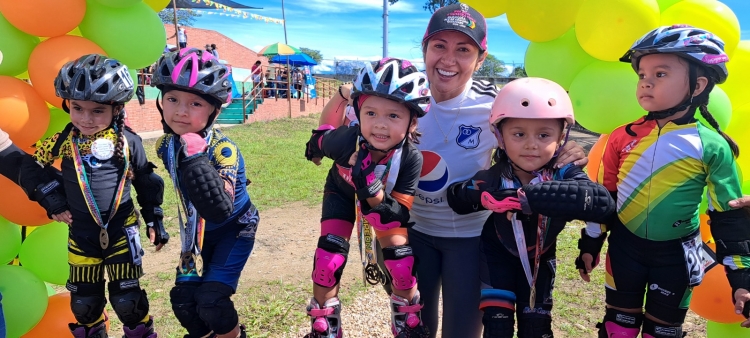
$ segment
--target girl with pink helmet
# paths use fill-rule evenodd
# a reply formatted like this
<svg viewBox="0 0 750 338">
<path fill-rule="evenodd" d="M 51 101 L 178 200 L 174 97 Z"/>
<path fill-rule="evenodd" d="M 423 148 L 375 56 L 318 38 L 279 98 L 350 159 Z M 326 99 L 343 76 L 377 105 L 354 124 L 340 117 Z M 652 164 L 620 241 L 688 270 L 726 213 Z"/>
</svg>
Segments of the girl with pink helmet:
<svg viewBox="0 0 750 338">
<path fill-rule="evenodd" d="M 176 273 L 175 285 L 170 292 L 170 299 L 175 315 L 188 334 L 184 337 L 234 338 L 246 336 L 231 297 L 235 293 L 241 272 L 253 248 L 260 215 L 247 193 L 244 158 L 235 143 L 213 126 L 223 104 L 231 102 L 232 84 L 229 78 L 230 70 L 209 52 L 191 48 L 164 54 L 158 62 L 152 82 L 161 92 L 162 98 L 157 107 L 161 113 L 165 135 L 156 142 L 157 153 L 171 177 L 178 200 L 178 219 L 180 224 L 181 254 Z"/>
<path fill-rule="evenodd" d="M 522 338 L 553 337 L 551 312 L 553 305 L 552 291 L 556 272 L 556 238 L 568 222 L 575 219 L 593 221 L 601 219 L 614 211 L 614 201 L 604 187 L 591 181 L 580 167 L 571 164 L 556 168 L 556 157 L 565 142 L 571 126 L 575 123 L 572 104 L 565 90 L 554 82 L 539 78 L 523 78 L 509 83 L 498 94 L 493 104 L 489 122 L 499 145 L 494 158 L 495 163 L 488 170 L 481 170 L 468 180 L 454 183 L 448 187 L 447 202 L 457 214 L 467 214 L 484 210 L 492 211 L 482 230 L 480 246 L 480 277 L 483 283 L 479 307 L 483 312 L 484 338 L 514 338 L 514 316 L 517 320 L 517 337 Z"/>
<path fill-rule="evenodd" d="M 750 310 L 750 217 L 745 210 L 732 208 L 732 200 L 743 197 L 735 161 L 740 148 L 720 127 L 708 109 L 709 95 L 715 85 L 723 83 L 728 77 L 726 63 L 729 59 L 724 50 L 724 42 L 717 36 L 706 30 L 685 25 L 657 27 L 637 41 L 620 60 L 631 64 L 639 78 L 636 94 L 639 103 L 648 113 L 638 120 L 614 130 L 606 143 L 598 179 L 617 200 L 617 216 L 607 220 L 606 225 L 590 224 L 582 231 L 579 245 L 580 253 L 576 263 L 583 280 L 589 281 L 588 275 L 597 264 L 603 243 L 609 233 L 609 246 L 606 256 L 605 281 L 607 306 L 598 337 L 635 338 L 640 332 L 644 338 L 683 337 L 682 329 L 694 287 L 701 284 L 705 272 L 715 261 L 705 252 L 700 233 L 699 208 L 703 194 L 709 199 L 708 215 L 711 221 L 711 232 L 716 242 L 716 263 L 722 264 L 729 282 L 736 312 L 748 318 Z M 695 118 L 698 110 L 710 127 Z M 740 325 L 750 328 L 750 319 Z"/>
</svg>

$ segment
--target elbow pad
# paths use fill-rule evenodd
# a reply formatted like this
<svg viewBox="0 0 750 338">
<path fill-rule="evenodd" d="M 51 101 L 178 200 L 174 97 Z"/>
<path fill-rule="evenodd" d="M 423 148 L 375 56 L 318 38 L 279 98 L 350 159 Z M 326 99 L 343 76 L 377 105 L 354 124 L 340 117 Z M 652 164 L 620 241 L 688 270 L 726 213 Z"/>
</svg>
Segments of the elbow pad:
<svg viewBox="0 0 750 338">
<path fill-rule="evenodd" d="M 144 209 L 152 209 L 159 206 L 163 203 L 164 185 L 163 179 L 152 170 L 157 167 L 153 163 L 149 162 L 145 167 L 135 172 L 134 175 L 133 185 L 137 193 L 137 200 L 140 206 Z"/>
<path fill-rule="evenodd" d="M 591 181 L 569 180 L 561 181 L 547 181 L 532 185 L 525 185 L 519 192 L 519 197 L 525 214 L 528 208 L 534 212 L 551 217 L 559 217 L 568 219 L 599 220 L 614 212 L 615 204 L 609 192 L 602 186 Z"/>
<path fill-rule="evenodd" d="M 317 130 L 312 130 L 312 135 L 310 139 L 306 144 L 305 156 L 307 160 L 311 160 L 314 158 L 320 158 L 325 157 L 321 149 L 322 138 L 328 131 L 336 129 L 332 125 L 326 124 L 319 126 Z"/>
<path fill-rule="evenodd" d="M 735 209 L 722 212 L 713 211 L 709 211 L 709 215 L 711 222 L 711 233 L 716 242 L 716 253 L 719 261 L 723 261 L 724 257 L 735 255 L 741 255 L 746 256 L 750 255 L 750 216 L 745 209 Z"/>
<path fill-rule="evenodd" d="M 231 198 L 224 189 L 224 181 L 213 166 L 209 162 L 207 155 L 203 154 L 188 157 L 182 160 L 179 167 L 181 178 L 182 191 L 186 194 L 197 210 L 199 215 L 206 220 L 213 223 L 220 223 L 230 217 L 233 211 L 233 202 Z"/>
</svg>

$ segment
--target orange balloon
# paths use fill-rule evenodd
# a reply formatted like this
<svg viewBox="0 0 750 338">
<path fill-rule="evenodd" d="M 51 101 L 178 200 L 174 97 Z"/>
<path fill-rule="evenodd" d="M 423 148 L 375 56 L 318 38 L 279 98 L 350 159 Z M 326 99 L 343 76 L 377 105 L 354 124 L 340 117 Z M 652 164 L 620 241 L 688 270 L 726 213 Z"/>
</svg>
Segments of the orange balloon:
<svg viewBox="0 0 750 338">
<path fill-rule="evenodd" d="M 606 143 L 608 139 L 609 135 L 607 134 L 601 134 L 598 140 L 592 147 L 589 152 L 588 156 L 589 162 L 587 165 L 587 172 L 589 177 L 592 181 L 596 182 L 598 177 L 601 166 L 601 162 Z"/>
<path fill-rule="evenodd" d="M 71 297 L 69 292 L 56 294 L 49 297 L 48 307 L 42 319 L 33 329 L 22 336 L 21 338 L 43 338 L 50 337 L 50 333 L 54 333 L 55 337 L 73 337 L 68 328 L 68 323 L 75 323 L 77 322 L 70 308 Z M 108 330 L 109 328 L 109 319 L 105 323 Z M 107 315 L 106 308 L 103 314 Z"/>
<path fill-rule="evenodd" d="M 23 81 L 14 77 L 4 76 L 0 76 L 0 128 L 8 133 L 12 141 L 20 147 L 25 148 L 33 144 L 45 133 L 50 121 L 50 114 L 49 109 L 44 101 L 30 85 Z"/>
<path fill-rule="evenodd" d="M 84 55 L 96 53 L 105 55 L 104 51 L 97 45 L 86 38 L 68 35 L 63 35 L 48 39 L 38 44 L 31 54 L 28 67 L 30 79 L 34 88 L 41 96 L 46 101 L 58 108 L 62 108 L 61 99 L 55 95 L 54 84 L 54 80 L 65 63 L 76 59 Z"/>
<path fill-rule="evenodd" d="M 21 1 L 13 0 L 0 0 L 0 11 L 3 15 L 13 26 L 26 33 L 38 36 L 49 37 L 62 35 L 76 27 L 83 19 L 86 9 L 86 4 L 85 0 L 57 0 L 53 1 L 45 0 L 25 0 Z"/>
<path fill-rule="evenodd" d="M 700 230 L 701 238 L 703 242 L 710 242 L 713 238 L 710 229 L 710 227 L 707 222 L 709 219 L 708 215 L 704 214 L 700 214 L 699 216 L 700 220 Z"/>
<path fill-rule="evenodd" d="M 38 226 L 48 224 L 52 221 L 47 216 L 45 210 L 36 202 L 30 201 L 27 196 L 20 187 L 10 180 L 4 177 L 0 176 L 0 191 L 3 191 L 0 195 L 0 215 L 12 222 L 20 225 L 31 226 Z"/>
<path fill-rule="evenodd" d="M 745 317 L 735 314 L 732 301 L 731 288 L 725 274 L 723 267 L 719 265 L 708 271 L 704 277 L 702 284 L 694 288 L 690 305 L 690 309 L 707 320 L 722 323 L 737 323 L 743 321 Z"/>
</svg>

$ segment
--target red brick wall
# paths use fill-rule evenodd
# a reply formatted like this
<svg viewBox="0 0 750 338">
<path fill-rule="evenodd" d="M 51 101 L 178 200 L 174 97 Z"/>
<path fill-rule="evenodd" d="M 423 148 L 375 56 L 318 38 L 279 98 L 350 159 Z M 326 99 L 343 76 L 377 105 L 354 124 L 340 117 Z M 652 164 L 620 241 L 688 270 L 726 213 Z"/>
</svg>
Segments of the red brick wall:
<svg viewBox="0 0 750 338">
<path fill-rule="evenodd" d="M 133 99 L 125 105 L 126 117 L 126 123 L 137 132 L 144 132 L 162 130 L 161 120 L 161 116 L 158 110 L 157 111 L 155 100 L 147 100 L 143 106 L 139 105 L 137 100 Z"/>
<path fill-rule="evenodd" d="M 209 30 L 191 27 L 184 27 L 188 37 L 188 47 L 204 48 L 206 44 L 216 44 L 220 59 L 225 60 L 232 66 L 241 68 L 250 69 L 257 60 L 261 60 L 264 66 L 268 66 L 268 61 L 266 57 L 258 56 L 257 53 L 216 31 Z M 174 25 L 168 24 L 164 25 L 168 38 L 174 34 Z M 176 39 L 173 37 L 166 42 L 169 44 L 176 45 Z M 241 81 L 245 79 L 234 79 L 237 81 Z"/>
<path fill-rule="evenodd" d="M 161 117 L 155 105 L 155 100 L 146 100 L 145 105 L 140 106 L 136 100 L 131 100 L 125 107 L 127 114 L 127 118 L 126 123 L 137 132 L 145 132 L 162 130 Z M 264 103 L 259 106 L 255 113 L 251 115 L 247 122 L 266 121 L 289 117 L 288 102 L 284 99 L 265 99 Z M 291 105 L 292 117 L 299 117 L 321 112 L 326 103 L 330 100 L 327 98 L 317 98 L 319 99 L 301 100 L 292 100 Z"/>
<path fill-rule="evenodd" d="M 247 122 L 249 123 L 257 121 L 266 121 L 290 117 L 289 116 L 289 104 L 286 99 L 265 99 L 263 103 L 259 105 L 257 110 L 251 115 Z M 322 111 L 325 105 L 330 100 L 327 98 L 316 98 L 318 99 L 302 100 L 291 100 L 291 117 L 295 117 L 306 116 L 314 113 L 318 113 Z"/>
</svg>

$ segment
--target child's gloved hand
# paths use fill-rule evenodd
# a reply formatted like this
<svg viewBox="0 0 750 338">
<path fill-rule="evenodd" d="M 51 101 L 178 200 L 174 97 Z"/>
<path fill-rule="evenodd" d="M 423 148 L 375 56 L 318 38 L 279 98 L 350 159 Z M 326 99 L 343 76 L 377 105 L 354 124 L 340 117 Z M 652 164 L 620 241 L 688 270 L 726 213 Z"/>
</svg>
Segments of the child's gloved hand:
<svg viewBox="0 0 750 338">
<path fill-rule="evenodd" d="M 184 153 L 188 157 L 204 152 L 208 146 L 204 138 L 199 135 L 195 133 L 187 133 L 180 136 L 180 141 L 183 147 L 182 148 Z"/>
<path fill-rule="evenodd" d="M 521 206 L 515 190 L 509 189 L 504 189 L 506 190 L 491 192 L 483 191 L 481 195 L 481 203 L 486 209 L 497 213 L 504 213 L 510 211 L 514 211 L 521 210 Z"/>
<path fill-rule="evenodd" d="M 364 147 L 354 154 L 357 158 L 352 168 L 352 183 L 354 184 L 357 196 L 360 200 L 364 200 L 368 198 L 376 197 L 383 189 L 383 185 L 381 180 L 377 178 L 374 171 L 377 164 L 373 161 L 370 152 Z"/>
</svg>

